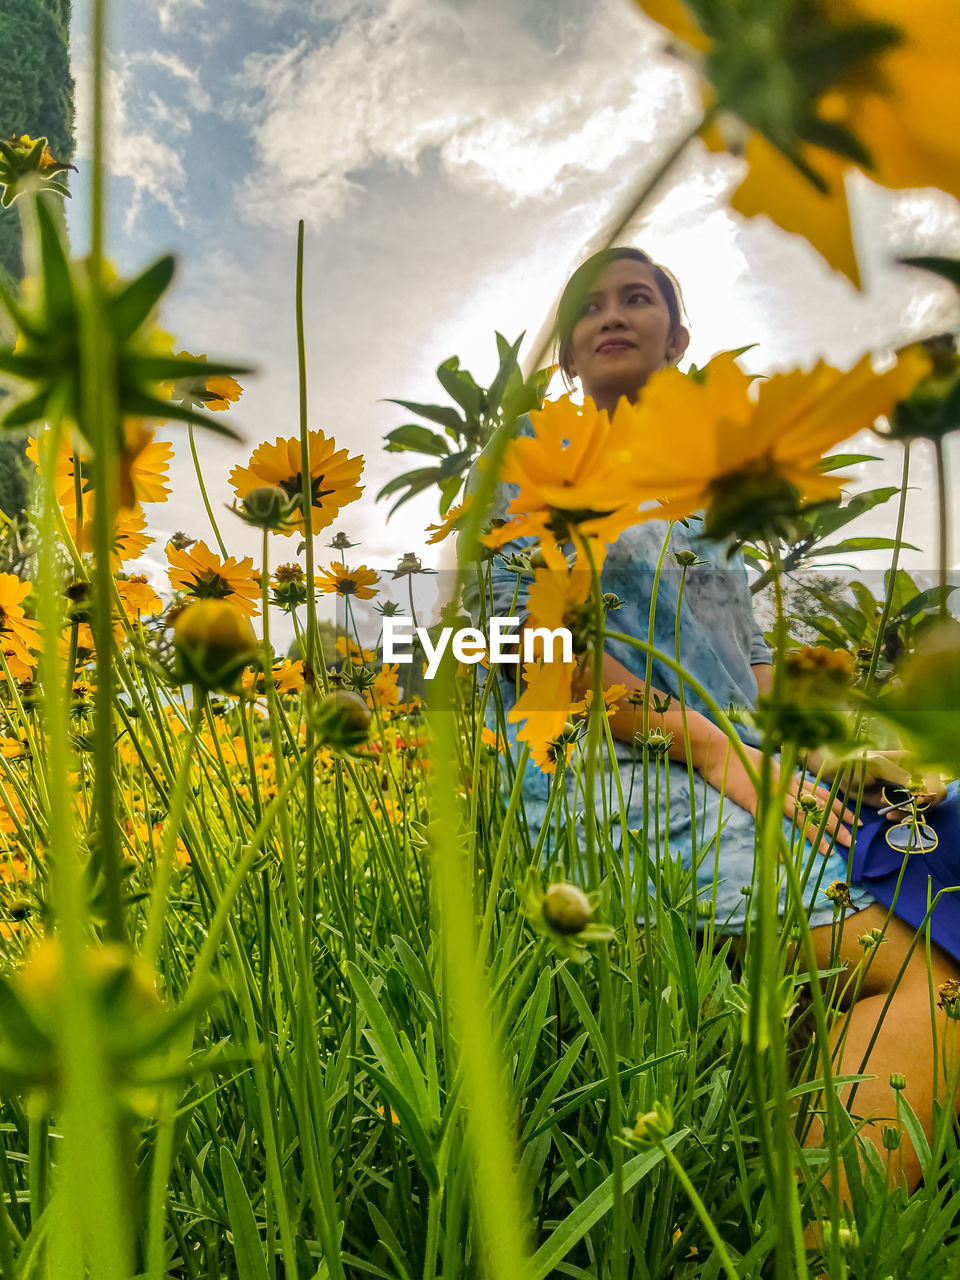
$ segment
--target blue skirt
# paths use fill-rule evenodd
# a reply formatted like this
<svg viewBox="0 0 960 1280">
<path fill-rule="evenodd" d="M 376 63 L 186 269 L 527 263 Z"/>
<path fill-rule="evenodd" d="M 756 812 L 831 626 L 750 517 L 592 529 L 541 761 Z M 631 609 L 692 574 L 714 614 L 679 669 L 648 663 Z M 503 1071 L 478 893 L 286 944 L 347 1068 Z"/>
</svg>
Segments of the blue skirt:
<svg viewBox="0 0 960 1280">
<path fill-rule="evenodd" d="M 885 837 L 892 824 L 874 808 L 864 804 L 859 812 L 864 826 L 858 830 L 852 859 L 851 880 L 867 889 L 888 908 L 893 904 L 894 914 L 916 929 L 926 918 L 928 906 L 944 888 L 957 891 L 943 893 L 930 913 L 930 937 L 935 942 L 960 962 L 960 805 L 955 784 L 951 784 L 946 801 L 922 813 L 921 821 L 937 833 L 939 844 L 928 852 L 905 853 L 890 847 Z"/>
</svg>

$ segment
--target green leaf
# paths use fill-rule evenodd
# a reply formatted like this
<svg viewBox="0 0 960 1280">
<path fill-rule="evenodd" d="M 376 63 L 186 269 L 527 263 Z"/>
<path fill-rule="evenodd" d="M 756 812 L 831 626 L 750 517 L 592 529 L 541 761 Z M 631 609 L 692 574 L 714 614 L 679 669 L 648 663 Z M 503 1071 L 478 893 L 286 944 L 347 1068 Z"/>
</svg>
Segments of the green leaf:
<svg viewBox="0 0 960 1280">
<path fill-rule="evenodd" d="M 960 288 L 960 259 L 956 259 L 938 256 L 916 256 L 918 257 L 896 258 L 898 264 L 914 267 L 936 274 Z"/>
<path fill-rule="evenodd" d="M 459 369 L 459 358 L 455 356 L 440 364 L 435 374 L 444 388 L 474 423 L 479 423 L 484 409 L 484 397 L 483 392 L 468 371 Z"/>
<path fill-rule="evenodd" d="M 262 1243 L 251 1203 L 232 1155 L 226 1147 L 220 1147 L 220 1165 L 227 1210 L 231 1230 L 239 1280 L 270 1280 Z"/>
<path fill-rule="evenodd" d="M 828 473 L 865 462 L 881 460 L 878 455 L 873 455 L 850 453 L 828 455 L 814 464 L 814 469 L 822 473 Z"/>
<path fill-rule="evenodd" d="M 416 1090 L 395 1032 L 372 988 L 360 969 L 352 962 L 348 962 L 347 968 L 349 977 L 358 1001 L 370 1025 L 370 1031 L 368 1035 L 378 1059 L 382 1064 L 392 1082 L 409 1096 Z"/>
<path fill-rule="evenodd" d="M 890 619 L 891 623 L 908 620 L 930 608 L 938 609 L 942 600 L 949 596 L 958 587 L 954 584 L 947 584 L 922 591 L 906 602 Z"/>
<path fill-rule="evenodd" d="M 523 1280 L 545 1280 L 558 1266 L 572 1249 L 613 1206 L 613 1175 L 611 1174 L 591 1193 L 584 1198 L 547 1238 L 530 1260 L 523 1274 Z M 628 1192 L 664 1159 L 661 1149 L 652 1149 L 638 1155 L 624 1164 L 622 1171 L 624 1193 Z M 681 1130 L 667 1137 L 663 1145 L 672 1150 L 686 1134 L 687 1130 Z"/>
<path fill-rule="evenodd" d="M 835 531 L 875 507 L 887 501 L 895 494 L 900 492 L 899 486 L 887 486 L 854 495 L 846 504 L 821 508 L 816 512 L 812 521 L 812 532 L 818 540 Z"/>
<path fill-rule="evenodd" d="M 391 1226 L 372 1200 L 368 1200 L 367 1205 L 368 1213 L 379 1238 L 397 1269 L 402 1280 L 413 1280 L 406 1264 L 407 1260 L 400 1244 Z"/>
<path fill-rule="evenodd" d="M 408 485 L 418 484 L 422 479 L 425 483 L 422 488 L 441 476 L 440 467 L 430 467 L 411 470 L 387 482 L 378 492 L 376 496 L 377 500 L 389 496 Z"/>
<path fill-rule="evenodd" d="M 10 408 L 2 420 L 2 426 L 8 428 L 22 427 L 31 425 L 44 417 L 48 398 L 47 391 L 42 392 L 28 399 L 20 401 Z"/>
<path fill-rule="evenodd" d="M 498 331 L 495 335 L 500 359 L 500 366 L 488 391 L 488 403 L 490 413 L 496 413 L 511 376 L 518 369 L 517 356 L 525 333 L 520 335 L 514 344 L 510 345 Z"/>
<path fill-rule="evenodd" d="M 439 508 L 439 513 L 441 517 L 445 516 L 459 493 L 463 482 L 463 475 L 459 474 L 447 479 L 441 486 L 441 498 Z"/>
<path fill-rule="evenodd" d="M 190 423 L 231 439 L 238 440 L 242 438 L 240 433 L 212 414 L 205 415 L 191 409 L 185 405 L 153 397 L 138 391 L 127 391 L 122 394 L 121 403 L 124 410 L 129 414 L 146 418 L 163 418 Z"/>
<path fill-rule="evenodd" d="M 684 1009 L 691 1034 L 695 1034 L 696 1028 L 699 1021 L 699 1007 L 700 1003 L 696 971 L 696 963 L 687 924 L 677 911 L 670 911 L 673 948 L 665 948 L 668 964 L 677 977 L 679 987 L 683 994 Z"/>
<path fill-rule="evenodd" d="M 252 368 L 231 364 L 200 361 L 193 358 L 164 355 L 127 355 L 123 362 L 125 376 L 136 381 L 168 381 L 196 377 L 205 379 L 212 376 L 234 376 L 255 372 Z"/>
<path fill-rule="evenodd" d="M 424 404 L 397 399 L 386 398 L 386 402 L 396 404 L 418 415 L 447 428 L 448 432 L 458 438 L 462 435 L 465 422 L 453 408 L 446 406 Z"/>
<path fill-rule="evenodd" d="M 146 320 L 171 282 L 175 271 L 175 260 L 172 255 L 166 255 L 155 262 L 116 295 L 108 300 L 106 308 L 112 330 L 120 345 L 129 339 Z"/>
<path fill-rule="evenodd" d="M 842 556 L 853 552 L 869 550 L 888 549 L 897 545 L 897 540 L 885 537 L 860 537 L 847 539 L 839 543 L 826 546 L 817 545 L 808 552 L 808 558 L 818 558 L 826 556 Z M 901 541 L 899 545 L 903 548 L 914 550 L 920 549 L 912 544 Z"/>
<path fill-rule="evenodd" d="M 44 297 L 44 307 L 51 319 L 58 323 L 76 318 L 76 301 L 70 267 L 64 248 L 60 230 L 54 222 L 45 202 L 41 200 L 35 203 L 40 241 Z"/>
<path fill-rule="evenodd" d="M 418 1115 L 407 1097 L 385 1073 L 369 1063 L 364 1063 L 364 1069 L 371 1080 L 380 1088 L 399 1120 L 401 1129 L 412 1149 L 423 1174 L 431 1188 L 438 1188 L 440 1182 L 432 1145 Z"/>
<path fill-rule="evenodd" d="M 443 436 L 423 426 L 416 424 L 407 424 L 389 432 L 385 438 L 388 442 L 385 446 L 386 451 L 396 452 L 409 450 L 440 457 L 450 454 L 450 446 Z"/>
<path fill-rule="evenodd" d="M 46 1054 L 51 1048 L 51 1041 L 36 1025 L 14 989 L 6 979 L 0 979 L 0 1026 L 5 1037 L 12 1041 L 17 1048 L 32 1054 Z"/>
</svg>

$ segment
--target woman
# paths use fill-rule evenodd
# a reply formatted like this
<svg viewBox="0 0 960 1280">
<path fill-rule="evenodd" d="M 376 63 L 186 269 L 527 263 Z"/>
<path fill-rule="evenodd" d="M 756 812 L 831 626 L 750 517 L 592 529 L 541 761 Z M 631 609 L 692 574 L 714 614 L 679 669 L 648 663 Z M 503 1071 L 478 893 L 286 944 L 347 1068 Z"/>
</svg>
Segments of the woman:
<svg viewBox="0 0 960 1280">
<path fill-rule="evenodd" d="M 608 628 L 646 640 L 654 573 L 665 537 L 671 537 L 658 586 L 653 640 L 657 648 L 673 654 L 678 627 L 681 662 L 722 707 L 734 702 L 749 707 L 771 682 L 770 652 L 754 619 L 746 571 L 739 555 L 728 560 L 725 547 L 699 537 L 695 518 L 672 526 L 654 519 L 628 528 L 606 552 L 601 589 L 616 594 L 623 606 L 608 617 Z M 688 763 L 676 676 L 669 666 L 653 661 L 651 687 L 662 710 L 649 709 L 649 727 L 672 735 L 667 761 L 660 763 L 657 814 L 672 853 L 680 852 L 685 869 L 695 865 L 699 898 L 714 903 L 717 932 L 744 932 L 754 861 L 756 793 L 749 775 L 693 690 L 684 686 L 690 756 Z M 639 250 L 622 248 L 605 250 L 580 266 L 565 289 L 558 311 L 559 363 L 568 380 L 579 378 L 585 396 L 612 414 L 621 396 L 635 403 L 650 375 L 681 358 L 689 341 L 673 279 Z M 932 1123 L 932 1038 L 927 966 L 922 947 L 915 948 L 878 1032 L 877 1021 L 916 933 L 896 916 L 889 923 L 850 1015 L 837 1073 L 856 1073 L 876 1031 L 865 1069 L 877 1077 L 858 1086 L 855 1111 L 866 1116 L 892 1113 L 891 1072 L 907 1074 L 906 1096 L 929 1133 Z M 809 866 L 804 893 L 819 966 L 830 967 L 835 906 L 823 891 L 833 881 L 847 882 L 849 866 L 856 865 L 852 810 L 839 799 L 832 802 L 820 846 L 821 864 Z M 643 709 L 624 696 L 610 718 L 629 830 L 643 827 L 644 786 L 636 783 L 636 734 L 643 726 Z M 851 911 L 839 942 L 839 959 L 855 966 L 864 955 L 856 938 L 885 924 L 887 910 L 862 880 L 849 886 Z M 603 653 L 602 687 L 623 683 L 628 694 L 644 689 L 646 656 L 632 647 L 610 639 Z M 495 560 L 490 613 L 523 618 L 529 579 L 519 578 Z M 552 779 L 530 763 L 523 779 L 525 817 L 535 835 L 545 817 Z M 786 831 L 801 821 L 804 796 L 827 805 L 830 792 L 797 773 L 787 783 L 784 819 Z M 960 976 L 956 956 L 933 946 L 934 986 Z M 596 807 L 617 814 L 618 804 L 609 771 L 597 779 Z M 517 700 L 512 667 L 501 667 L 500 689 L 505 715 Z M 904 1141 L 904 1173 L 911 1188 L 920 1180 L 916 1152 Z M 492 517 L 503 516 L 518 486 L 500 484 Z M 670 552 L 694 551 L 698 562 L 686 569 L 678 608 L 681 572 Z M 577 670 L 572 694 L 579 699 L 592 685 L 592 673 L 586 665 Z M 504 555 L 528 548 L 535 539 L 519 538 L 504 548 Z M 762 757 L 744 730 L 747 755 L 757 767 Z M 476 588 L 464 600 L 476 619 L 480 612 Z M 866 1130 L 882 1151 L 879 1124 Z M 473 491 L 480 476 L 475 467 L 466 489 Z M 689 765 L 694 768 L 694 796 L 691 802 Z M 871 831 L 880 820 L 866 808 Z M 655 787 L 650 781 L 647 796 L 648 814 Z M 516 726 L 507 725 L 515 749 Z"/>
</svg>

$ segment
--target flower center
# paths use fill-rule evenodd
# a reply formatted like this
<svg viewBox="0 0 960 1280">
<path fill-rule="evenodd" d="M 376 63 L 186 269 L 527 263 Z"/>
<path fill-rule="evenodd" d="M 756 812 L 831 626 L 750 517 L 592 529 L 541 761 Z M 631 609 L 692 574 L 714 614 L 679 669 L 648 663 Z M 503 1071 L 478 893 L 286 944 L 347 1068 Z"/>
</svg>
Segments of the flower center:
<svg viewBox="0 0 960 1280">
<path fill-rule="evenodd" d="M 232 589 L 229 583 L 220 574 L 213 574 L 207 577 L 199 577 L 194 579 L 194 585 L 193 594 L 198 598 L 208 598 L 223 599 L 232 593 Z"/>
<path fill-rule="evenodd" d="M 294 476 L 277 482 L 290 499 L 301 497 L 303 492 L 302 481 L 302 472 Z M 324 489 L 321 487 L 324 479 L 324 474 L 311 478 L 311 505 L 317 507 L 322 506 L 322 498 L 334 492 L 333 488 Z"/>
</svg>

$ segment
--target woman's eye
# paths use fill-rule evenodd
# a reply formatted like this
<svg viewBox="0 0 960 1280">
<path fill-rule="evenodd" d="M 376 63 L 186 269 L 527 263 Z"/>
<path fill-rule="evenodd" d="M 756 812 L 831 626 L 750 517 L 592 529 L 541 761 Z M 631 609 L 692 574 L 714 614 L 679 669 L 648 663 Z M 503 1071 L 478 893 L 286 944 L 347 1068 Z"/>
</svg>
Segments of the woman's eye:
<svg viewBox="0 0 960 1280">
<path fill-rule="evenodd" d="M 629 300 L 632 302 L 638 300 L 645 302 L 649 301 L 649 295 L 643 292 L 638 292 L 631 295 Z"/>
</svg>

